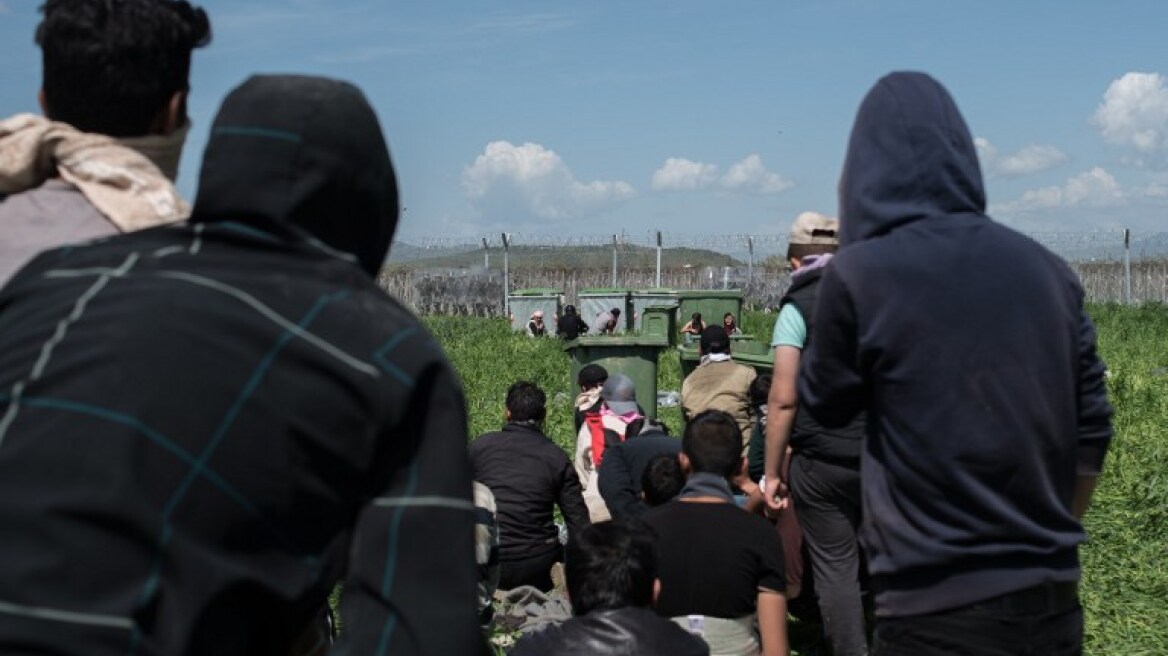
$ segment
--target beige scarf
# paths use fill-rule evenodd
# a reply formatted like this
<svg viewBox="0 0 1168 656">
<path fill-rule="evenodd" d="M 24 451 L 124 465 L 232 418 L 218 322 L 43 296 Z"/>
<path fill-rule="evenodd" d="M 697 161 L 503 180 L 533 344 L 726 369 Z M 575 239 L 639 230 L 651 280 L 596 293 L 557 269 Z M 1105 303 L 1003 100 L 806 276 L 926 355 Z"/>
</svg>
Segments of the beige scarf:
<svg viewBox="0 0 1168 656">
<path fill-rule="evenodd" d="M 88 200 L 121 231 L 127 232 L 183 220 L 190 215 L 189 205 L 180 197 L 168 175 L 173 177 L 189 124 L 169 135 L 144 137 L 119 141 L 106 136 L 80 132 L 67 124 L 56 122 L 31 114 L 20 114 L 0 122 L 0 194 L 13 194 L 38 187 L 48 179 L 57 176 L 77 187 Z"/>
</svg>

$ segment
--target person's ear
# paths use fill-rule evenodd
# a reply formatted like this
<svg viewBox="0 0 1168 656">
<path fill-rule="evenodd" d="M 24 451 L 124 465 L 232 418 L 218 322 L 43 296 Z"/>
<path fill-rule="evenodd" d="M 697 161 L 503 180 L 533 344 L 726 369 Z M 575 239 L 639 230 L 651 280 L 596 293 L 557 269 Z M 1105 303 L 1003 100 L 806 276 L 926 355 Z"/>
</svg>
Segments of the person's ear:
<svg viewBox="0 0 1168 656">
<path fill-rule="evenodd" d="M 692 466 L 690 461 L 688 457 L 685 453 L 679 453 L 678 458 L 681 469 L 683 473 L 688 476 L 692 470 Z"/>
<path fill-rule="evenodd" d="M 510 422 L 512 417 L 511 411 L 509 409 L 505 408 L 505 421 Z"/>
<path fill-rule="evenodd" d="M 655 606 L 660 595 L 661 589 L 661 582 L 659 578 L 655 578 L 653 583 L 652 598 L 652 605 Z"/>
<path fill-rule="evenodd" d="M 790 257 L 789 262 L 793 270 L 798 270 L 801 266 L 801 258 L 795 257 Z"/>
<path fill-rule="evenodd" d="M 179 90 L 172 95 L 153 121 L 151 134 L 169 135 L 184 125 L 187 119 L 187 90 Z"/>
</svg>

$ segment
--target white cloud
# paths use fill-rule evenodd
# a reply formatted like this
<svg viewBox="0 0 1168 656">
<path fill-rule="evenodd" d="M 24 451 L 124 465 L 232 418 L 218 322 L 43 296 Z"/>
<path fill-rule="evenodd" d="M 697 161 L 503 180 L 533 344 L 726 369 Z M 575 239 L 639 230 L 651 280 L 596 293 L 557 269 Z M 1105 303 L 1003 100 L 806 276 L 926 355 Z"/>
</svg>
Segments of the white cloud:
<svg viewBox="0 0 1168 656">
<path fill-rule="evenodd" d="M 653 174 L 651 183 L 652 189 L 660 191 L 689 191 L 709 187 L 717 181 L 717 165 L 696 162 L 682 158 L 668 158 L 662 166 Z"/>
<path fill-rule="evenodd" d="M 563 220 L 585 215 L 630 198 L 637 194 L 632 186 L 622 181 L 577 181 L 560 156 L 542 145 L 528 142 L 518 146 L 506 141 L 496 141 L 488 144 L 472 165 L 463 170 L 462 183 L 466 196 L 477 207 L 511 218 L 534 218 L 548 220 Z"/>
<path fill-rule="evenodd" d="M 1005 206 L 1006 211 L 1026 211 L 1038 209 L 1065 208 L 1086 206 L 1093 207 L 1105 207 L 1123 204 L 1126 200 L 1126 194 L 1112 175 L 1100 167 L 1095 168 L 1070 178 L 1062 185 L 1045 187 L 1025 192 L 1019 199 Z"/>
<path fill-rule="evenodd" d="M 985 138 L 977 137 L 974 141 L 983 171 L 989 177 L 1019 177 L 1044 171 L 1061 165 L 1069 161 L 1069 157 L 1055 146 L 1031 144 L 1012 154 L 1000 156 L 997 148 Z"/>
<path fill-rule="evenodd" d="M 1139 153 L 1148 154 L 1168 151 L 1168 91 L 1164 76 L 1157 73 L 1129 72 L 1111 83 L 1094 115 L 1093 119 L 1105 141 L 1111 143 L 1134 147 Z"/>
<path fill-rule="evenodd" d="M 778 174 L 768 171 L 758 154 L 752 154 L 730 167 L 726 174 L 721 178 L 720 185 L 725 189 L 763 194 L 778 194 L 794 186 L 793 182 L 784 178 Z"/>
</svg>

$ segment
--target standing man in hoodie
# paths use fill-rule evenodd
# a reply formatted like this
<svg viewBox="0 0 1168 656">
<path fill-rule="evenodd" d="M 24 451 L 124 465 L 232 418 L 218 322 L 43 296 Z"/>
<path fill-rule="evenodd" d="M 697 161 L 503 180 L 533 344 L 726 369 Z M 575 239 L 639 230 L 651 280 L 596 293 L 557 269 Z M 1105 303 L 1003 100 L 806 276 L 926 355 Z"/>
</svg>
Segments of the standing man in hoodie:
<svg viewBox="0 0 1168 656">
<path fill-rule="evenodd" d="M 192 50 L 210 43 L 210 26 L 205 12 L 182 0 L 48 0 L 42 7 L 43 17 L 35 36 L 43 55 L 43 82 L 38 98 L 46 118 L 24 113 L 0 122 L 0 287 L 39 251 L 76 242 L 183 220 L 190 212 L 173 185 L 189 124 L 186 108 Z"/>
<path fill-rule="evenodd" d="M 937 81 L 921 73 L 893 73 L 880 80 L 863 100 L 852 131 L 840 183 L 841 249 L 823 274 L 811 339 L 799 380 L 799 398 L 823 427 L 841 427 L 866 409 L 868 426 L 861 453 L 863 516 L 861 540 L 868 557 L 876 608 L 874 654 L 1080 654 L 1083 617 L 1076 590 L 1080 574 L 1077 546 L 1085 537 L 1081 523 L 1112 434 L 1102 364 L 1078 279 L 1057 255 L 986 216 L 983 183 L 971 135 L 953 99 Z"/>
<path fill-rule="evenodd" d="M 474 523 L 464 397 L 447 359 L 413 314 L 379 288 L 374 281 L 391 243 L 399 208 L 394 172 L 377 117 L 359 90 L 346 83 L 311 77 L 258 75 L 233 91 L 223 103 L 210 132 L 191 222 L 41 253 L 0 292 L 0 653 L 173 654 L 284 654 L 311 623 L 337 580 L 345 580 L 340 612 L 347 626 L 335 648 L 339 654 L 477 654 L 486 648 L 477 622 Z"/>
</svg>

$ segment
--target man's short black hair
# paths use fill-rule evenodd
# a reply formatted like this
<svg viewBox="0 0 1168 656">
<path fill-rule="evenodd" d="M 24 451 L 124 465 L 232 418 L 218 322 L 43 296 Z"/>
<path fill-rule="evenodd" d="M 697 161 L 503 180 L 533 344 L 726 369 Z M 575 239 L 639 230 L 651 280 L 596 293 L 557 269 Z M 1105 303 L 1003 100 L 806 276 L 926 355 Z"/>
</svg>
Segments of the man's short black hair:
<svg viewBox="0 0 1168 656">
<path fill-rule="evenodd" d="M 621 310 L 618 308 L 611 308 L 610 313 L 615 317 L 619 316 L 621 314 Z"/>
<path fill-rule="evenodd" d="M 768 400 L 773 378 L 771 374 L 760 374 L 753 380 L 748 388 L 748 393 L 750 400 L 751 406 L 765 405 Z"/>
<path fill-rule="evenodd" d="M 607 380 L 609 375 L 606 369 L 600 365 L 596 364 L 588 364 L 581 368 L 577 376 L 577 383 L 583 389 L 591 389 L 604 384 Z"/>
<path fill-rule="evenodd" d="M 574 615 L 581 616 L 594 611 L 619 609 L 629 607 L 648 607 L 652 604 L 654 583 L 657 573 L 657 560 L 653 534 L 647 526 L 635 520 L 619 520 L 598 523 L 586 527 L 571 536 L 566 552 L 565 569 L 568 590 Z"/>
<path fill-rule="evenodd" d="M 684 487 L 685 479 L 677 454 L 662 453 L 655 456 L 649 461 L 643 473 L 641 482 L 644 501 L 648 506 L 655 507 L 666 503 L 675 498 Z"/>
<path fill-rule="evenodd" d="M 205 11 L 181 0 L 48 0 L 40 7 L 44 17 L 37 29 L 35 40 L 42 50 L 44 92 L 47 116 L 54 120 L 67 123 L 82 131 L 118 137 L 144 136 L 149 132 L 153 121 L 175 93 L 188 90 L 192 49 L 209 44 L 212 30 Z"/>
<path fill-rule="evenodd" d="M 541 422 L 546 414 L 546 395 L 536 384 L 528 381 L 518 381 L 509 387 L 506 397 L 505 405 L 510 414 L 510 420 L 514 422 Z"/>
<path fill-rule="evenodd" d="M 742 442 L 742 433 L 736 421 L 727 413 L 716 410 L 708 410 L 697 415 L 686 427 L 682 440 L 682 451 L 689 459 L 693 472 L 702 472 L 715 474 L 729 479 L 738 473 L 741 464 Z"/>
</svg>

